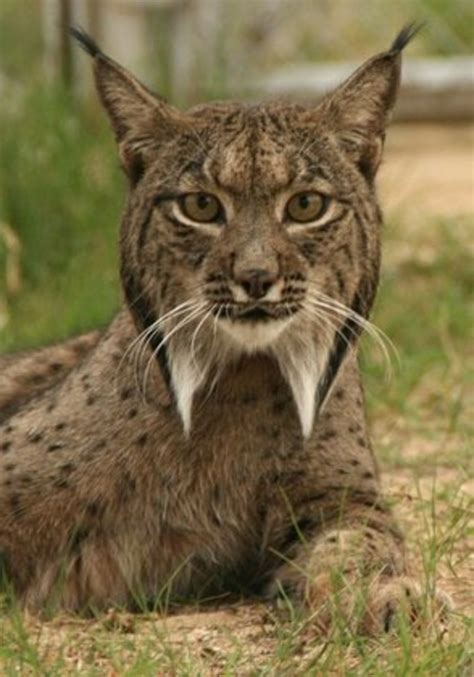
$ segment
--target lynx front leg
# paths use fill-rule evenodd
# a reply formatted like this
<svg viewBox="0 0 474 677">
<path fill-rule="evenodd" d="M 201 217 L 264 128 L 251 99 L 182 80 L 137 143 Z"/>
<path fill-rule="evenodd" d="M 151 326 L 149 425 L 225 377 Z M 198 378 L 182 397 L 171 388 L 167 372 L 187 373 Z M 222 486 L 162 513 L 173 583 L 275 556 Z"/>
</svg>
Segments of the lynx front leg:
<svg viewBox="0 0 474 677">
<path fill-rule="evenodd" d="M 341 519 L 326 526 L 315 535 L 306 537 L 300 533 L 299 543 L 294 545 L 292 551 L 276 572 L 272 587 L 273 594 L 283 594 L 308 609 L 319 631 L 328 632 L 339 619 L 354 632 L 376 635 L 390 630 L 399 611 L 404 612 L 411 621 L 415 622 L 420 618 L 425 605 L 421 588 L 417 581 L 408 574 L 405 562 L 402 539 L 389 512 L 377 506 L 371 509 L 353 505 L 346 508 L 351 519 Z M 440 593 L 435 600 L 435 614 L 444 617 L 449 606 L 449 600 Z"/>
</svg>

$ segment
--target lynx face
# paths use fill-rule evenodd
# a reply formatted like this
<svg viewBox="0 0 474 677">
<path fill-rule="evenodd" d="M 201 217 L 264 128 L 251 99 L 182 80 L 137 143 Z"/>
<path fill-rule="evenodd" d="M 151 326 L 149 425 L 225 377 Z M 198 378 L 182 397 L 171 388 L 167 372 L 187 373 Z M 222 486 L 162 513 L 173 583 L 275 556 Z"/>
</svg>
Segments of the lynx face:
<svg viewBox="0 0 474 677">
<path fill-rule="evenodd" d="M 379 213 L 372 184 L 381 156 L 385 124 L 395 98 L 400 68 L 399 52 L 391 51 L 372 58 L 316 108 L 272 103 L 250 106 L 231 103 L 203 105 L 182 113 L 154 96 L 125 70 L 100 52 L 90 40 L 85 46 L 95 57 L 97 87 L 114 127 L 122 162 L 131 184 L 121 237 L 122 280 L 129 307 L 144 341 L 149 343 L 171 385 L 186 433 L 191 429 L 192 400 L 196 391 L 217 376 L 227 362 L 250 352 L 265 351 L 276 359 L 293 392 L 304 436 L 311 434 L 316 409 L 323 403 L 346 352 L 355 342 L 371 308 L 377 285 L 379 265 Z"/>
<path fill-rule="evenodd" d="M 206 254 L 197 270 L 195 283 L 202 285 L 201 295 L 210 304 L 220 326 L 244 350 L 250 351 L 270 346 L 305 309 L 309 311 L 310 290 L 325 286 L 332 276 L 331 254 L 340 239 L 347 210 L 337 199 L 335 187 L 326 179 L 322 164 L 304 119 L 304 110 L 270 105 L 229 111 L 225 106 L 202 136 L 212 140 L 205 155 L 195 158 L 188 178 L 175 205 L 174 217 L 181 227 L 191 229 L 196 241 L 204 235 L 209 239 Z M 305 152 L 308 139 L 313 148 Z"/>
<path fill-rule="evenodd" d="M 343 303 L 351 300 L 343 282 L 342 261 L 335 264 L 338 249 L 351 241 L 351 220 L 346 192 L 331 177 L 331 166 L 316 130 L 309 134 L 305 111 L 297 107 L 268 105 L 251 108 L 225 106 L 198 109 L 195 132 L 200 143 L 191 135 L 182 165 L 177 168 L 174 181 L 160 175 L 161 161 L 157 162 L 157 172 L 147 177 L 147 190 L 156 185 L 155 208 L 151 221 L 149 237 L 161 243 L 170 273 L 176 273 L 176 284 L 156 295 L 167 309 L 175 303 L 191 300 L 202 303 L 216 319 L 216 325 L 245 352 L 266 348 L 291 327 L 293 321 L 311 313 L 311 297 L 318 290 L 338 296 Z M 176 288 L 182 286 L 181 294 L 177 297 Z"/>
</svg>

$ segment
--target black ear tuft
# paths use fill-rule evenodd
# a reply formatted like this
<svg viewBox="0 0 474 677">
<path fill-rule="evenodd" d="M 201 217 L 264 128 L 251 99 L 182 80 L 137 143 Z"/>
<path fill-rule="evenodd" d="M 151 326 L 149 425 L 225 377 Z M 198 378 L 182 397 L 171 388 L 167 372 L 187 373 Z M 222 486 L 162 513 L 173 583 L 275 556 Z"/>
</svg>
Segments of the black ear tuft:
<svg viewBox="0 0 474 677">
<path fill-rule="evenodd" d="M 90 35 L 85 32 L 82 28 L 74 26 L 70 26 L 69 31 L 70 35 L 75 38 L 78 42 L 80 47 L 86 52 L 93 57 L 104 56 L 103 52 L 100 49 L 97 44 Z"/>
<path fill-rule="evenodd" d="M 405 47 L 425 25 L 425 22 L 418 22 L 420 23 L 413 22 L 413 23 L 406 25 L 399 33 L 392 44 L 389 51 L 391 53 L 400 53 Z"/>
</svg>

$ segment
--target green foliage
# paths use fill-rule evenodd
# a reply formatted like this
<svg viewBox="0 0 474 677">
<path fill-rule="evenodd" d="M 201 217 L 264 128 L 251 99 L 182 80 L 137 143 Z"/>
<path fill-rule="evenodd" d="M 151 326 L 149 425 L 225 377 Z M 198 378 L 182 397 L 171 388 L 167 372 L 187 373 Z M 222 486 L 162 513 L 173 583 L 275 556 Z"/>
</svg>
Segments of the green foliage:
<svg viewBox="0 0 474 677">
<path fill-rule="evenodd" d="M 0 347 L 14 348 L 60 337 L 107 320 L 118 299 L 116 242 L 123 188 L 112 140 L 103 120 L 98 121 L 86 114 L 71 94 L 54 87 L 42 88 L 39 84 L 26 93 L 18 94 L 7 110 L 0 113 L 0 124 L 3 131 L 0 147 L 0 220 L 8 224 L 18 236 L 21 247 L 21 269 L 23 284 L 20 294 L 10 301 L 11 323 L 6 334 L 0 334 Z M 6 246 L 0 244 L 0 267 L 7 257 Z"/>
<path fill-rule="evenodd" d="M 42 41 L 41 34 L 38 28 L 41 24 L 40 19 L 39 4 L 30 0 L 1 0 L 0 5 L 0 87 L 2 77 L 6 77 L 14 81 L 25 78 L 30 79 L 33 73 L 38 72 L 41 66 L 41 53 Z M 2 100 L 2 108 L 5 101 Z"/>
<path fill-rule="evenodd" d="M 458 53 L 471 54 L 474 43 L 474 5 L 471 0 L 427 0 L 419 0 L 420 14 L 423 14 L 427 21 L 429 31 L 431 36 L 430 41 L 434 53 L 441 55 L 450 55 Z"/>
<path fill-rule="evenodd" d="M 417 257 L 417 244 L 413 242 L 413 256 L 395 267 L 383 272 L 374 320 L 392 340 L 399 354 L 399 362 L 393 358 L 393 382 L 389 385 L 384 378 L 386 365 L 369 341 L 365 340 L 363 355 L 364 368 L 367 375 L 369 403 L 380 414 L 380 407 L 391 407 L 400 412 L 416 416 L 416 412 L 411 410 L 410 394 L 415 391 L 422 381 L 432 378 L 447 385 L 453 377 L 457 382 L 457 388 L 465 387 L 472 376 L 467 365 L 460 371 L 459 366 L 467 352 L 474 321 L 469 301 L 474 283 L 474 262 L 464 242 L 456 236 L 461 224 L 442 221 L 429 224 L 426 229 L 426 237 L 437 251 L 430 263 L 422 263 Z M 450 401 L 445 388 L 440 388 L 437 394 L 430 391 L 431 405 L 445 409 Z M 385 249 L 395 249 L 401 244 L 397 232 L 397 223 L 388 227 Z"/>
</svg>

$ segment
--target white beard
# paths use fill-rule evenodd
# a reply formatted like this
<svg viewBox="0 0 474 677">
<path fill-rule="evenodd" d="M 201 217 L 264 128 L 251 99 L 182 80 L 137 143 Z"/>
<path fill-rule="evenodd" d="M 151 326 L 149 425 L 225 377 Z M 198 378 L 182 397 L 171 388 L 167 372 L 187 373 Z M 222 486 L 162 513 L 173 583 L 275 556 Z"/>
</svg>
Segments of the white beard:
<svg viewBox="0 0 474 677">
<path fill-rule="evenodd" d="M 291 321 L 287 318 L 263 322 L 237 322 L 226 319 L 222 319 L 219 324 L 222 329 L 240 351 L 248 353 L 254 353 L 268 348 L 281 334 Z"/>
</svg>

